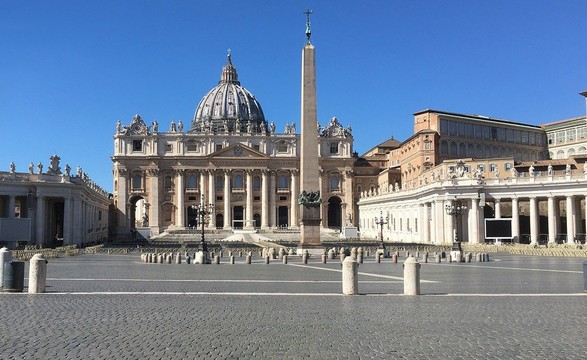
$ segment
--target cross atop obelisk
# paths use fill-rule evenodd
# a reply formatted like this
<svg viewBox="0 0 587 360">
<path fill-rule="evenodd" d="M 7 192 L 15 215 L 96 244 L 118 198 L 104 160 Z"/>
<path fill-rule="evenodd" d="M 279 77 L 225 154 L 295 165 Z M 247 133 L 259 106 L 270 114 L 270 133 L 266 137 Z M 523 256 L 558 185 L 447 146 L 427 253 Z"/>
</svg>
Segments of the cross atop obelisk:
<svg viewBox="0 0 587 360">
<path fill-rule="evenodd" d="M 319 183 L 319 153 L 317 129 L 318 129 L 317 114 L 315 59 L 315 49 L 310 40 L 311 35 L 309 18 L 313 10 L 306 10 L 306 35 L 307 41 L 302 52 L 301 111 L 301 142 L 300 165 L 300 196 L 298 200 L 300 207 L 300 230 L 301 240 L 299 250 L 303 251 L 307 250 L 315 253 L 323 250 L 320 240 L 320 215 L 321 201 Z"/>
</svg>

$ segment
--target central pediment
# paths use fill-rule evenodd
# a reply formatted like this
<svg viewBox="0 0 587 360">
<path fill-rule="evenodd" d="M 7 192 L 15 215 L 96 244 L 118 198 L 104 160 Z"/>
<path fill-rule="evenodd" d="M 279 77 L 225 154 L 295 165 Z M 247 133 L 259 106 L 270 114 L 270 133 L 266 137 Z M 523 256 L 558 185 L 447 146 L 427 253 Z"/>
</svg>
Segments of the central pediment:
<svg viewBox="0 0 587 360">
<path fill-rule="evenodd" d="M 240 160 L 265 160 L 270 158 L 269 156 L 245 145 L 238 143 L 240 144 L 233 144 L 225 148 L 219 150 L 209 155 L 210 160 L 219 159 L 234 159 L 236 158 Z"/>
</svg>

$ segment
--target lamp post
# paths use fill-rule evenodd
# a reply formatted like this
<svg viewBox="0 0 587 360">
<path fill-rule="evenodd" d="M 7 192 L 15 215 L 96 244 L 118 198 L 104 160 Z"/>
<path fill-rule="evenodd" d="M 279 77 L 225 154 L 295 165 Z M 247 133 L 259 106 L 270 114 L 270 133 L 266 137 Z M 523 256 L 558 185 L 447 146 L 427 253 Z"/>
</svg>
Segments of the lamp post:
<svg viewBox="0 0 587 360">
<path fill-rule="evenodd" d="M 467 208 L 466 204 L 461 203 L 456 197 L 450 203 L 445 206 L 446 213 L 451 216 L 453 216 L 453 250 L 461 250 L 460 243 L 458 240 L 457 229 L 457 220 L 458 216 L 462 215 L 464 210 L 468 209 Z"/>
<path fill-rule="evenodd" d="M 386 258 L 387 254 L 383 237 L 383 228 L 386 223 L 387 225 L 389 221 L 389 217 L 387 216 L 383 219 L 383 214 L 381 210 L 380 214 L 380 218 L 376 217 L 374 218 L 375 224 L 380 226 L 380 232 L 381 248 L 383 251 L 383 256 Z"/>
<path fill-rule="evenodd" d="M 198 246 L 198 250 L 203 252 L 205 261 L 207 262 L 209 261 L 207 251 L 208 253 L 207 245 L 205 241 L 205 227 L 206 221 L 213 212 L 214 208 L 214 203 L 204 204 L 204 196 L 202 193 L 201 197 L 201 201 L 199 205 L 194 204 L 190 207 L 195 211 L 198 224 L 201 224 L 201 238 L 200 243 Z"/>
</svg>

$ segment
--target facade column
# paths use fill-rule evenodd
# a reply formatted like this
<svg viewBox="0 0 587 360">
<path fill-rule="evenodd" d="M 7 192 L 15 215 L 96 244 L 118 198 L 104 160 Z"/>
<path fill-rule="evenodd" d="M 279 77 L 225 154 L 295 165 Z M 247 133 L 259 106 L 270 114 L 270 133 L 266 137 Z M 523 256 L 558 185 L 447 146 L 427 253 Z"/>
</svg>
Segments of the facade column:
<svg viewBox="0 0 587 360">
<path fill-rule="evenodd" d="M 267 186 L 268 188 L 267 170 L 263 169 L 261 172 L 261 204 L 262 202 L 261 211 L 261 229 L 265 229 L 269 227 L 268 218 L 269 209 L 268 196 L 268 191 Z"/>
<path fill-rule="evenodd" d="M 203 194 L 205 201 L 205 203 L 213 203 L 214 199 L 208 198 L 207 190 L 206 185 L 208 180 L 204 171 L 199 171 L 199 183 L 198 183 L 200 199 Z"/>
<path fill-rule="evenodd" d="M 64 196 L 63 226 L 63 245 L 70 245 L 74 244 L 72 240 L 72 215 L 71 196 Z M 107 212 L 106 215 L 107 217 Z"/>
<path fill-rule="evenodd" d="M 532 245 L 538 244 L 537 243 L 539 230 L 538 207 L 537 197 L 531 197 L 530 200 L 530 241 Z"/>
<path fill-rule="evenodd" d="M 80 245 L 84 241 L 84 237 L 82 223 L 83 216 L 82 211 L 82 202 L 81 195 L 77 195 L 79 196 L 74 196 L 73 201 L 73 212 L 72 221 L 73 243 Z M 128 237 L 128 233 L 124 235 Z"/>
<path fill-rule="evenodd" d="M 511 228 L 513 241 L 519 243 L 520 236 L 519 215 L 519 202 L 518 198 L 512 198 L 512 223 Z"/>
<path fill-rule="evenodd" d="M 246 170 L 246 201 L 245 224 L 244 228 L 254 228 L 253 219 L 253 182 L 252 178 L 253 178 L 251 170 Z"/>
<path fill-rule="evenodd" d="M 501 199 L 494 199 L 494 216 L 496 219 L 500 219 L 501 217 L 501 208 L 500 203 L 501 205 Z"/>
<path fill-rule="evenodd" d="M 160 208 L 159 197 L 159 169 L 148 169 L 148 174 L 151 180 L 151 185 L 148 192 L 149 202 L 149 227 L 151 228 L 151 232 L 155 235 L 159 234 L 159 228 L 160 224 L 159 219 L 159 212 Z"/>
<path fill-rule="evenodd" d="M 275 228 L 277 227 L 276 210 L 276 173 L 274 170 L 270 170 L 269 175 L 270 179 L 269 192 L 269 226 Z"/>
<path fill-rule="evenodd" d="M 480 243 L 479 228 L 479 200 L 476 198 L 472 198 L 468 207 L 468 226 L 469 230 L 468 235 L 468 242 L 472 244 L 476 244 Z"/>
<path fill-rule="evenodd" d="M 556 230 L 555 207 L 555 199 L 553 195 L 549 196 L 547 200 L 548 210 L 548 243 L 550 244 L 555 242 L 556 240 Z"/>
<path fill-rule="evenodd" d="M 298 179 L 297 175 L 298 171 L 296 170 L 291 170 L 290 173 L 291 177 L 290 182 L 291 197 L 290 198 L 290 209 L 291 207 L 290 216 L 290 227 L 296 228 L 299 226 L 297 213 L 298 207 L 297 203 L 298 195 L 298 188 L 297 179 Z"/>
<path fill-rule="evenodd" d="M 35 235 L 35 244 L 40 247 L 44 247 L 45 239 L 44 237 L 45 233 L 44 229 L 45 227 L 45 197 L 42 195 L 37 195 L 37 200 L 36 204 L 35 217 L 36 230 Z"/>
<path fill-rule="evenodd" d="M 184 184 L 185 170 L 176 170 L 176 186 L 175 190 L 177 198 L 177 207 L 176 222 L 176 226 L 181 227 L 185 227 L 185 218 L 184 214 L 185 208 L 184 199 L 185 201 L 184 192 Z"/>
<path fill-rule="evenodd" d="M 442 244 L 448 242 L 452 243 L 452 233 L 450 234 L 450 238 L 446 240 L 445 226 L 446 218 L 447 216 L 445 212 L 444 205 L 444 200 L 440 199 L 435 200 L 436 208 L 436 234 L 437 238 L 435 244 Z M 452 223 L 452 219 L 451 220 Z"/>
<path fill-rule="evenodd" d="M 446 209 L 444 208 L 443 208 L 445 224 L 445 233 L 444 235 L 446 244 L 447 243 L 454 243 L 455 226 L 458 226 L 458 219 L 455 219 L 455 217 L 446 213 Z M 449 204 L 451 203 L 450 199 L 449 201 L 444 201 L 444 205 Z"/>
<path fill-rule="evenodd" d="M 216 188 L 215 179 L 215 175 L 213 171 L 209 169 L 208 174 L 208 201 L 205 202 L 214 204 L 216 203 L 215 186 Z M 215 211 L 210 215 L 209 224 L 209 228 L 213 229 L 217 227 L 216 220 Z M 203 171 L 201 173 L 201 178 L 204 179 L 205 175 Z M 202 190 L 204 187 L 204 180 L 202 180 Z"/>
<path fill-rule="evenodd" d="M 227 169 L 228 170 L 224 170 L 224 197 L 223 195 L 224 203 L 224 229 L 232 229 L 232 216 L 231 212 L 230 191 L 230 177 L 231 171 Z"/>
<path fill-rule="evenodd" d="M 575 233 L 575 212 L 574 199 L 572 195 L 566 196 L 566 216 L 567 238 L 567 243 L 572 244 L 574 243 Z"/>
<path fill-rule="evenodd" d="M 437 220 L 437 216 L 436 201 L 432 201 L 430 204 L 430 210 L 431 214 L 430 219 L 429 225 L 430 223 L 430 231 L 431 243 L 437 244 L 437 225 L 436 227 Z M 391 223 L 391 219 L 390 217 L 390 221 Z"/>
<path fill-rule="evenodd" d="M 429 220 L 428 215 L 429 203 L 422 203 L 424 204 L 420 204 L 420 212 L 419 216 L 420 226 L 420 241 L 424 243 L 430 243 Z"/>
</svg>

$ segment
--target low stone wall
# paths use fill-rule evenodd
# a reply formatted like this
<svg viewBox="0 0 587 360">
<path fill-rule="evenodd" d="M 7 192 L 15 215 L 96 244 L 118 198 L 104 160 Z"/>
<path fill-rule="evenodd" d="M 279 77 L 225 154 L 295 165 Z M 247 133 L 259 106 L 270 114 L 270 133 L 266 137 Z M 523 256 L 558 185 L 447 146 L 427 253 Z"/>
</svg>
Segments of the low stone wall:
<svg viewBox="0 0 587 360">
<path fill-rule="evenodd" d="M 515 244 L 504 244 L 500 245 L 486 244 L 471 244 L 463 243 L 462 246 L 463 250 L 471 252 L 507 252 L 511 254 L 522 255 L 547 256 L 574 257 L 587 257 L 587 248 L 580 245 L 556 244 L 552 244 L 547 247 Z"/>
<path fill-rule="evenodd" d="M 12 255 L 13 259 L 24 261 L 28 261 L 36 254 L 41 254 L 47 259 L 56 258 L 64 256 L 72 256 L 82 254 L 83 250 L 77 248 L 77 245 L 66 245 L 68 246 L 58 247 L 54 249 L 47 249 L 43 248 L 39 249 L 31 248 L 24 250 L 13 250 Z"/>
</svg>

